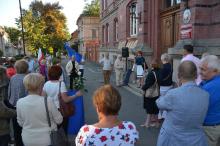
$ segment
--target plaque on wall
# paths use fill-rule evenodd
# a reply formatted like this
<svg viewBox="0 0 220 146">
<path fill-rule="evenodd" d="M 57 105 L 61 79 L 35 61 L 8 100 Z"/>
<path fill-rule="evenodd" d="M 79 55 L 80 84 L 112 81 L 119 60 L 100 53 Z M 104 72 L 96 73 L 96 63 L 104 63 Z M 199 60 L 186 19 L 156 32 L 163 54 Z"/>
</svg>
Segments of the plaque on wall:
<svg viewBox="0 0 220 146">
<path fill-rule="evenodd" d="M 185 9 L 183 15 L 183 22 L 184 24 L 188 24 L 190 22 L 191 18 L 191 13 L 190 9 Z"/>
<path fill-rule="evenodd" d="M 181 25 L 180 34 L 180 38 L 183 39 L 191 39 L 192 37 L 192 24 L 183 24 L 185 25 Z"/>
</svg>

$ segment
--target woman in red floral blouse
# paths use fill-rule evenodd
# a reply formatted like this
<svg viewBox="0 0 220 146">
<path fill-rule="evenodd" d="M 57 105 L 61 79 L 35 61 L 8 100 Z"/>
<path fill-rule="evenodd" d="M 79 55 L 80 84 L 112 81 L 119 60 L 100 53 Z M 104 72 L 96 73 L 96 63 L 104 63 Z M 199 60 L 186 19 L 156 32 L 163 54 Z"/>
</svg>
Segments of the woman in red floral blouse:
<svg viewBox="0 0 220 146">
<path fill-rule="evenodd" d="M 138 131 L 137 131 L 135 126 L 132 122 L 128 121 L 120 121 L 118 118 L 118 113 L 120 109 L 121 105 L 121 97 L 119 93 L 113 86 L 109 85 L 105 85 L 96 90 L 93 96 L 93 102 L 97 112 L 99 118 L 98 122 L 92 125 L 86 125 L 81 128 L 75 140 L 76 146 L 134 146 L 137 141 L 139 138 Z"/>
</svg>

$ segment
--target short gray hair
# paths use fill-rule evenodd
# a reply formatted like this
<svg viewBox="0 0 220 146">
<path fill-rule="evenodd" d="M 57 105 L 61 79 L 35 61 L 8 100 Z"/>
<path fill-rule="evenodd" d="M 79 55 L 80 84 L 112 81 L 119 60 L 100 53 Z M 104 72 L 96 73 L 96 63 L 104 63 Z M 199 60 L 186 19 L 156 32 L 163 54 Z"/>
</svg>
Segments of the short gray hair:
<svg viewBox="0 0 220 146">
<path fill-rule="evenodd" d="M 170 55 L 167 54 L 169 53 L 165 53 L 161 55 L 161 61 L 165 61 L 170 62 L 171 58 L 170 59 Z"/>
<path fill-rule="evenodd" d="M 219 73 L 220 71 L 220 62 L 219 58 L 215 55 L 208 55 L 206 56 L 201 59 L 201 64 L 206 63 L 208 68 L 211 69 L 216 69 Z"/>
</svg>

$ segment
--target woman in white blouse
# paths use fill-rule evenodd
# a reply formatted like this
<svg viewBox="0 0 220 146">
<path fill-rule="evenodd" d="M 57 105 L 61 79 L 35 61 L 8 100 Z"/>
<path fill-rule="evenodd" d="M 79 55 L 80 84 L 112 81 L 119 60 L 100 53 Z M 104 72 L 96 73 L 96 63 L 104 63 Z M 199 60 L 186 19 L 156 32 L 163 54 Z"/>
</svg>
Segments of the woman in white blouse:
<svg viewBox="0 0 220 146">
<path fill-rule="evenodd" d="M 44 82 L 44 77 L 41 75 L 37 73 L 32 73 L 25 76 L 23 83 L 24 82 L 25 87 L 29 94 L 25 97 L 18 100 L 17 105 L 17 120 L 19 124 L 22 128 L 22 139 L 25 146 L 46 146 L 50 145 L 50 133 L 51 129 L 52 129 L 56 130 L 57 128 L 57 124 L 61 123 L 63 119 L 61 114 L 56 107 L 53 102 L 53 101 L 48 98 L 47 103 L 48 101 L 48 108 L 51 121 L 51 128 L 50 128 L 48 124 L 45 105 L 43 96 L 40 96 L 41 94 Z"/>
<path fill-rule="evenodd" d="M 52 65 L 54 66 L 51 66 L 48 72 L 48 75 L 49 81 L 47 81 L 44 85 L 42 95 L 47 97 L 52 100 L 57 108 L 58 109 L 60 108 L 59 99 L 58 100 L 59 91 L 60 89 L 61 97 L 64 101 L 65 102 L 70 102 L 76 98 L 83 95 L 82 94 L 81 91 L 76 92 L 76 94 L 71 96 L 68 96 L 67 94 L 67 90 L 64 82 L 59 80 L 62 74 L 62 69 L 61 67 L 57 65 Z M 64 129 L 66 133 L 67 132 L 68 118 L 64 118 L 62 125 Z"/>
</svg>

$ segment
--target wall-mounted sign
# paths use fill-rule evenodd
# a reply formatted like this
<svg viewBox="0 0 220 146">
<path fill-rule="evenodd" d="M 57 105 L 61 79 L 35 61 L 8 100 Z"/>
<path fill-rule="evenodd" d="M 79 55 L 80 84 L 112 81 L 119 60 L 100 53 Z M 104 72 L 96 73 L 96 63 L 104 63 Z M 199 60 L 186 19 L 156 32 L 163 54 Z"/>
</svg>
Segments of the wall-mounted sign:
<svg viewBox="0 0 220 146">
<path fill-rule="evenodd" d="M 190 9 L 185 9 L 183 15 L 183 22 L 184 24 L 188 24 L 190 21 L 191 17 L 191 13 Z"/>
<path fill-rule="evenodd" d="M 191 39 L 192 37 L 192 24 L 186 24 L 181 26 L 180 34 L 180 38 L 183 39 Z"/>
</svg>

